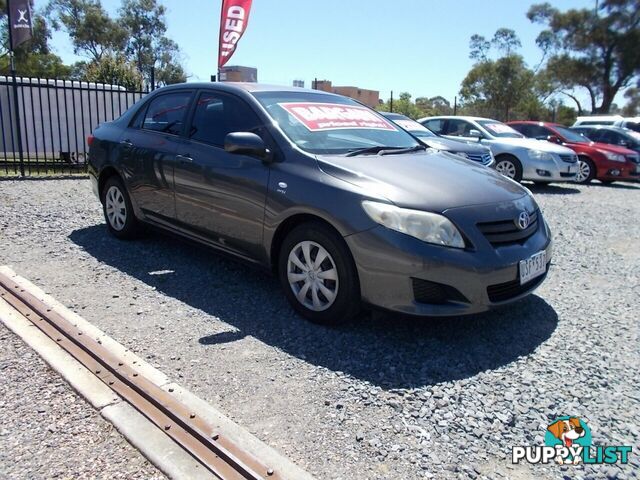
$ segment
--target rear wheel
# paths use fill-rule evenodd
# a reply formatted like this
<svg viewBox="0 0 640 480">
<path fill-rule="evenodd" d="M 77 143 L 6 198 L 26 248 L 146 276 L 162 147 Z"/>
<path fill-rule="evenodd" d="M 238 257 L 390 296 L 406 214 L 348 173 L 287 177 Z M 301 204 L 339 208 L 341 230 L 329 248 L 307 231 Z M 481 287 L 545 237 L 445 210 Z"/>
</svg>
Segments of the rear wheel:
<svg viewBox="0 0 640 480">
<path fill-rule="evenodd" d="M 522 166 L 519 160 L 515 157 L 511 155 L 502 155 L 498 157 L 497 156 L 496 161 L 495 170 L 507 177 L 515 181 L 520 182 L 522 179 Z"/>
<path fill-rule="evenodd" d="M 279 277 L 286 296 L 292 306 L 300 315 L 313 322 L 323 324 L 338 324 L 353 318 L 359 311 L 361 302 L 359 284 L 356 269 L 349 251 L 343 239 L 331 229 L 320 223 L 307 223 L 297 227 L 288 234 L 282 245 L 278 262 Z"/>
<path fill-rule="evenodd" d="M 139 223 L 135 216 L 128 193 L 121 179 L 115 176 L 108 178 L 102 190 L 102 196 L 103 212 L 109 231 L 115 236 L 121 239 L 130 239 L 135 237 L 139 232 Z"/>
<path fill-rule="evenodd" d="M 586 184 L 590 183 L 595 177 L 596 173 L 596 169 L 595 165 L 591 159 L 584 157 L 579 157 L 578 164 L 578 171 L 576 177 L 576 183 Z"/>
</svg>

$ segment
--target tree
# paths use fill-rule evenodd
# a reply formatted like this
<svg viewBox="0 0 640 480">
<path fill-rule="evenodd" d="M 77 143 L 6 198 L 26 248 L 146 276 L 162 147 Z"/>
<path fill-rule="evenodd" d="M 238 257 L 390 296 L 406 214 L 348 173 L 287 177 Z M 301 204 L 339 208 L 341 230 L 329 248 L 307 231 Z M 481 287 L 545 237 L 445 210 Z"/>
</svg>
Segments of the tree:
<svg viewBox="0 0 640 480">
<path fill-rule="evenodd" d="M 516 50 L 521 44 L 519 39 L 513 30 L 501 28 L 494 35 L 491 41 L 486 40 L 482 35 L 472 35 L 470 43 L 470 57 L 477 60 L 475 64 L 464 79 L 461 86 L 460 95 L 466 111 L 503 120 L 509 120 L 515 108 L 519 106 L 526 111 L 525 116 L 530 116 L 544 107 L 537 97 L 536 84 L 536 77 L 533 71 L 527 67 L 521 55 L 517 54 Z M 495 60 L 489 58 L 489 53 L 492 48 L 503 54 Z"/>
<path fill-rule="evenodd" d="M 550 77 L 554 78 L 558 91 L 565 93 L 575 100 L 580 111 L 582 108 L 572 91 L 577 88 L 584 88 L 590 97 L 592 113 L 608 113 L 617 93 L 631 84 L 640 74 L 640 0 L 603 0 L 598 9 L 573 9 L 563 12 L 546 3 L 532 5 L 526 16 L 533 22 L 545 24 L 549 27 L 538 36 L 537 42 L 544 52 L 552 52 L 546 64 L 546 69 Z"/>
<path fill-rule="evenodd" d="M 143 80 L 142 76 L 133 63 L 127 61 L 123 56 L 107 55 L 103 55 L 101 59 L 85 65 L 81 72 L 80 79 L 92 82 L 110 84 L 123 86 L 129 90 L 139 90 L 142 88 Z"/>
<path fill-rule="evenodd" d="M 165 7 L 158 4 L 156 0 L 124 0 L 120 13 L 120 22 L 128 32 L 128 38 L 125 49 L 128 58 L 134 62 L 146 81 L 150 84 L 152 75 L 152 69 L 156 69 L 156 79 L 161 83 L 174 83 L 186 81 L 186 75 L 179 61 L 179 48 L 175 42 L 166 37 Z"/>
<path fill-rule="evenodd" d="M 72 41 L 75 54 L 87 57 L 91 61 L 100 61 L 105 54 L 111 54 L 121 51 L 126 43 L 127 33 L 120 23 L 112 19 L 104 9 L 99 0 L 51 0 L 47 7 L 47 15 L 51 19 L 53 27 L 58 30 L 64 28 L 70 37 Z"/>
<path fill-rule="evenodd" d="M 640 116 L 640 86 L 636 86 L 628 89 L 625 93 L 625 98 L 627 98 L 627 104 L 623 107 L 622 111 L 623 115 L 628 116 Z"/>
<path fill-rule="evenodd" d="M 400 93 L 399 99 L 394 99 L 393 104 L 393 108 L 391 109 L 390 101 L 385 102 L 377 106 L 376 109 L 380 111 L 386 111 L 388 112 L 392 110 L 395 113 L 399 113 L 413 119 L 417 119 L 426 116 L 426 112 L 416 105 L 411 99 L 412 98 L 411 94 L 407 92 Z"/>
</svg>

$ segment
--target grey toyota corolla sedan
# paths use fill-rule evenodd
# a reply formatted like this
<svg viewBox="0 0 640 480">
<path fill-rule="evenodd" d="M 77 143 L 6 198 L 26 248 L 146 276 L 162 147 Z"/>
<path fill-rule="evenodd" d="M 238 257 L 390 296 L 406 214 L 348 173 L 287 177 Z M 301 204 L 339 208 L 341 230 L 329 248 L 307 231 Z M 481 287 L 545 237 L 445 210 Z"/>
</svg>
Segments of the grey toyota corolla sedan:
<svg viewBox="0 0 640 480">
<path fill-rule="evenodd" d="M 362 304 L 414 315 L 459 315 L 482 311 L 526 296 L 544 280 L 551 257 L 551 234 L 534 199 L 525 188 L 486 167 L 452 154 L 425 149 L 416 139 L 374 111 L 348 98 L 319 91 L 249 84 L 193 83 L 162 88 L 147 96 L 118 119 L 98 127 L 90 138 L 90 170 L 94 190 L 102 202 L 108 230 L 121 239 L 134 237 L 141 223 L 151 224 L 271 270 L 278 275 L 288 300 L 301 315 L 315 322 L 334 323 L 356 315 Z"/>
</svg>

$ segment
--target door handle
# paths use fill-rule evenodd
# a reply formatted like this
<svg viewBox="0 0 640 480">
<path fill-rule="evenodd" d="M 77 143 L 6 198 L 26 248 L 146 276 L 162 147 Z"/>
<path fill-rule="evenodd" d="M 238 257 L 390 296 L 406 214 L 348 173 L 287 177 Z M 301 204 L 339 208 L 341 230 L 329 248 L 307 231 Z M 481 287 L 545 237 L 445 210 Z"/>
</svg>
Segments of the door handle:
<svg viewBox="0 0 640 480">
<path fill-rule="evenodd" d="M 193 162 L 193 158 L 187 155 L 176 155 L 176 159 L 180 161 L 185 163 L 189 163 Z"/>
<path fill-rule="evenodd" d="M 128 147 L 133 147 L 133 143 L 128 139 L 125 139 L 120 142 L 121 145 Z"/>
</svg>

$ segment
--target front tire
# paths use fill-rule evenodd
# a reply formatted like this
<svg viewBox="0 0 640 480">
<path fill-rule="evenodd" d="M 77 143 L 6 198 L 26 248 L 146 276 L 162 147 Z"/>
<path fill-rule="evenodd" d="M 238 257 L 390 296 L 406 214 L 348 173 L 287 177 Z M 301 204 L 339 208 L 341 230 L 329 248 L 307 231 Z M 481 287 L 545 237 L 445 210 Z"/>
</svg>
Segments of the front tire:
<svg viewBox="0 0 640 480">
<path fill-rule="evenodd" d="M 305 318 L 315 323 L 333 325 L 345 322 L 356 316 L 360 309 L 361 301 L 359 283 L 356 268 L 348 248 L 341 237 L 328 227 L 320 223 L 311 222 L 303 224 L 293 229 L 283 241 L 278 260 L 278 273 L 282 287 L 288 300 L 296 312 Z"/>
<path fill-rule="evenodd" d="M 521 182 L 522 180 L 523 171 L 522 166 L 519 160 L 515 157 L 511 155 L 500 155 L 496 160 L 495 170 L 507 177 L 517 182 Z"/>
<path fill-rule="evenodd" d="M 578 162 L 578 171 L 576 177 L 576 182 L 583 184 L 588 184 L 595 178 L 596 174 L 596 169 L 595 165 L 591 159 L 584 157 L 579 157 Z"/>
<path fill-rule="evenodd" d="M 112 234 L 118 238 L 123 239 L 131 239 L 136 237 L 139 232 L 139 222 L 135 216 L 129 195 L 121 179 L 115 176 L 108 178 L 102 190 L 102 199 L 103 211 L 108 230 Z"/>
</svg>

